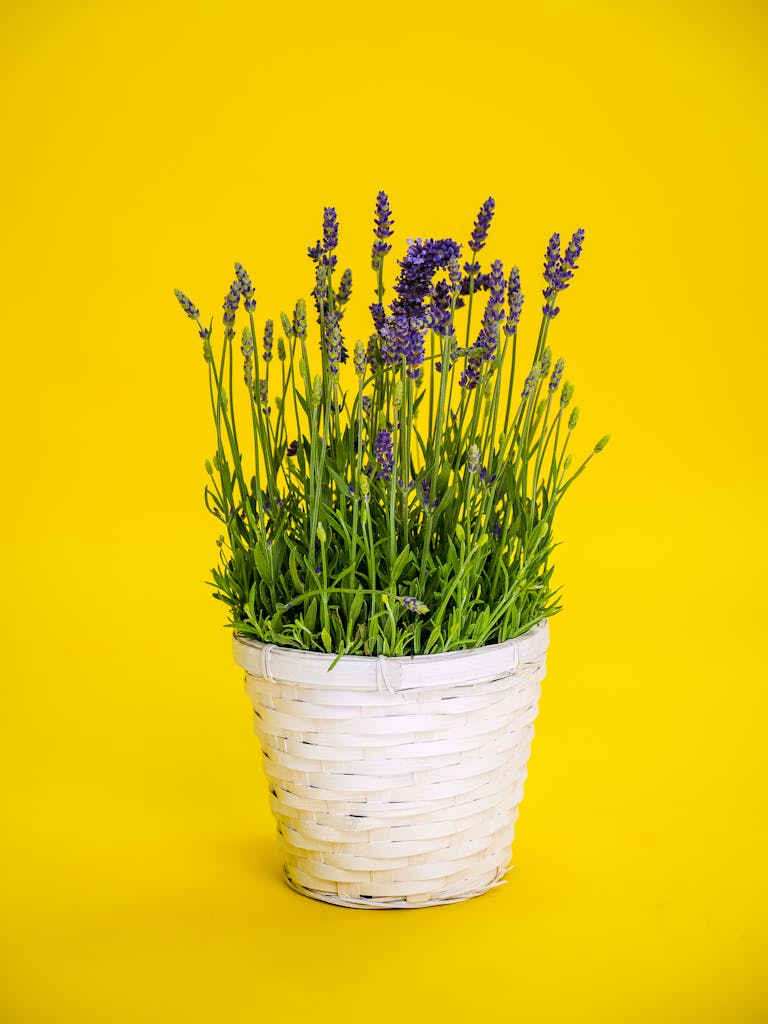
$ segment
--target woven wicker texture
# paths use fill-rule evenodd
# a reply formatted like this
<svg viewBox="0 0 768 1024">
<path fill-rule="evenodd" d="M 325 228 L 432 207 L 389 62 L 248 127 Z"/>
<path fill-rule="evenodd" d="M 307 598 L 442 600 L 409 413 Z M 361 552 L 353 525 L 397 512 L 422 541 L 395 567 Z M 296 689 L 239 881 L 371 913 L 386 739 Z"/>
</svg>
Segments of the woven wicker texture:
<svg viewBox="0 0 768 1024">
<path fill-rule="evenodd" d="M 235 660 L 246 672 L 246 690 L 253 703 L 255 731 L 260 741 L 288 884 L 303 895 L 340 905 L 370 908 L 412 908 L 461 901 L 501 884 L 511 865 L 512 844 L 544 673 L 549 630 L 545 621 L 514 641 L 469 651 L 409 658 L 344 657 L 328 672 L 333 656 L 262 645 L 236 635 L 233 639 Z"/>
</svg>

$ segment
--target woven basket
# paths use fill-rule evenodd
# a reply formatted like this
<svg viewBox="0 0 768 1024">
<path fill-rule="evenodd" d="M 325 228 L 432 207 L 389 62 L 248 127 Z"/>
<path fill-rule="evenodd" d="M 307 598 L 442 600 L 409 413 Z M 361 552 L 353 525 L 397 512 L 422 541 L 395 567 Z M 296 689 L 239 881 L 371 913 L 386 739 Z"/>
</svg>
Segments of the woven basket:
<svg viewBox="0 0 768 1024">
<path fill-rule="evenodd" d="M 546 620 L 516 640 L 473 650 L 407 658 L 345 656 L 328 672 L 334 656 L 265 645 L 234 635 L 234 660 L 246 671 L 246 690 L 251 700 L 283 856 L 286 883 L 306 896 L 343 906 L 371 908 L 413 908 L 462 901 L 502 884 L 510 865 L 513 838 L 545 668 L 548 631 Z"/>
</svg>

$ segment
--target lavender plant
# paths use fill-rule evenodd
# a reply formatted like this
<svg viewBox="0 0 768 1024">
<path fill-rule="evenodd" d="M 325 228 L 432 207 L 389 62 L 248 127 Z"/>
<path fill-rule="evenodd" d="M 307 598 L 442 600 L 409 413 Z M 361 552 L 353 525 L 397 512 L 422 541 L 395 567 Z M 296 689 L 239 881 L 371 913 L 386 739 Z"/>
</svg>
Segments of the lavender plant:
<svg viewBox="0 0 768 1024">
<path fill-rule="evenodd" d="M 376 198 L 372 263 L 375 279 L 369 339 L 355 341 L 351 363 L 343 319 L 352 295 L 352 271 L 338 272 L 339 225 L 335 208 L 324 209 L 321 239 L 307 250 L 314 269 L 311 297 L 316 316 L 310 328 L 305 298 L 297 300 L 292 316 L 282 312 L 276 340 L 273 319 L 256 330 L 254 286 L 240 263 L 224 302 L 218 351 L 213 349 L 214 319 L 205 327 L 195 304 L 181 291 L 174 292 L 184 312 L 196 323 L 203 346 L 216 439 L 216 451 L 206 464 L 205 505 L 221 525 L 219 565 L 212 570 L 214 596 L 229 606 L 229 627 L 266 643 L 345 655 L 417 655 L 478 647 L 514 638 L 560 610 L 560 588 L 553 588 L 554 515 L 561 499 L 609 439 L 603 436 L 577 465 L 570 450 L 579 415 L 561 356 L 553 361 L 548 332 L 559 312 L 558 297 L 569 287 L 583 249 L 584 230 L 577 230 L 563 251 L 559 233 L 551 236 L 545 253 L 542 317 L 532 357 L 521 374 L 518 331 L 524 299 L 517 266 L 507 273 L 498 259 L 484 271 L 480 259 L 496 208 L 492 197 L 483 203 L 466 244 L 470 257 L 462 264 L 462 246 L 451 239 L 410 239 L 386 300 L 385 271 L 394 225 L 389 199 L 382 190 Z M 249 472 L 238 431 L 247 432 L 254 455 Z M 235 320 L 241 306 L 245 318 L 237 354 Z M 236 362 L 246 387 L 233 387 Z M 313 347 L 320 373 L 312 374 L 310 351 Z"/>
</svg>

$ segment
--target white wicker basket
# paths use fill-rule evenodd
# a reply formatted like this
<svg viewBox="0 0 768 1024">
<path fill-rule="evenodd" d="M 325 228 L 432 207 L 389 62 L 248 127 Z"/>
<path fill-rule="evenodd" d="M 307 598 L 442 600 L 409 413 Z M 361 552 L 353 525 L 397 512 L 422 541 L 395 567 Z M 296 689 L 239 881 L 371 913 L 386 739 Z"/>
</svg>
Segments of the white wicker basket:
<svg viewBox="0 0 768 1024">
<path fill-rule="evenodd" d="M 502 884 L 510 865 L 515 822 L 522 794 L 548 645 L 546 620 L 514 641 L 473 650 L 409 658 L 342 657 L 329 673 L 334 656 L 265 645 L 234 635 L 234 659 L 246 672 L 246 690 L 252 701 L 283 857 L 286 883 L 303 895 L 343 906 L 371 908 L 411 908 L 458 902 Z"/>
</svg>

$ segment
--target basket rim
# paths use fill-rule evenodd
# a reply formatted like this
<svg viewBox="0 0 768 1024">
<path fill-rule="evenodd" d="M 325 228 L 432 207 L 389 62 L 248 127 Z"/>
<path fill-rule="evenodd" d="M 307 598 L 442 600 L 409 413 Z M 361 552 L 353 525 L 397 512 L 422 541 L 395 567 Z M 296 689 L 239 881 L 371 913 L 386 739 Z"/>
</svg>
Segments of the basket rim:
<svg viewBox="0 0 768 1024">
<path fill-rule="evenodd" d="M 525 666 L 542 658 L 549 645 L 548 619 L 544 619 L 516 638 L 501 643 L 463 650 L 424 655 L 396 656 L 346 655 L 309 651 L 266 644 L 233 632 L 232 645 L 235 662 L 250 675 L 283 680 L 297 685 L 387 690 L 394 693 L 402 690 L 427 689 L 442 685 L 467 685 L 484 680 L 514 676 Z"/>
<path fill-rule="evenodd" d="M 547 633 L 548 638 L 548 618 L 545 618 L 518 636 L 501 643 L 484 645 L 473 648 L 422 655 L 387 656 L 361 655 L 356 654 L 339 656 L 333 652 L 328 653 L 264 643 L 233 630 L 233 645 L 262 651 L 269 648 L 272 652 L 290 654 L 292 658 L 312 659 L 314 664 L 323 663 L 331 664 L 337 659 L 337 663 L 346 662 L 361 666 L 368 664 L 374 665 L 382 660 L 386 662 L 411 664 L 415 662 L 426 665 L 458 660 L 460 656 L 466 657 L 477 656 L 483 653 L 497 654 Z"/>
</svg>

